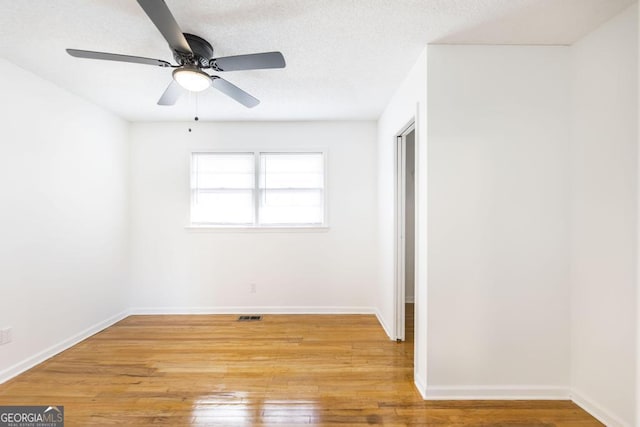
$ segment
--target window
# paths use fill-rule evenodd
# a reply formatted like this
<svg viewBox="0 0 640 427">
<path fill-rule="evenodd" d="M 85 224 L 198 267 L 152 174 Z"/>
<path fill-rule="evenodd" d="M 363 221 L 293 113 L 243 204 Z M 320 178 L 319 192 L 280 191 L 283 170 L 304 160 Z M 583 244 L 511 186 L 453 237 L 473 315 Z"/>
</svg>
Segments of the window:
<svg viewBox="0 0 640 427">
<path fill-rule="evenodd" d="M 226 153 L 217 152 L 213 153 L 193 153 L 191 172 L 191 224 L 198 226 L 237 226 L 260 227 L 295 226 L 325 226 L 325 154 L 321 152 L 256 152 Z"/>
<path fill-rule="evenodd" d="M 198 224 L 252 224 L 254 220 L 253 210 L 254 190 L 254 168 L 255 162 L 253 154 L 241 153 L 220 154 L 214 153 L 201 153 L 193 155 L 192 163 L 191 222 Z"/>
</svg>

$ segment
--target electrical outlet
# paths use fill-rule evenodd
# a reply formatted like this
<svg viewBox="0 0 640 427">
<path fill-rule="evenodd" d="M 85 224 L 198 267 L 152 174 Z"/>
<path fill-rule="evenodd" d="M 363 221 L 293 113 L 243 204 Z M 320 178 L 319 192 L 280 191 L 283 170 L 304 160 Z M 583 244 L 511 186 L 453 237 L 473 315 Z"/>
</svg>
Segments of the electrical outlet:
<svg viewBox="0 0 640 427">
<path fill-rule="evenodd" d="M 8 327 L 0 330 L 0 344 L 2 345 L 10 343 L 12 340 L 12 328 Z"/>
<path fill-rule="evenodd" d="M 253 284 L 250 284 L 250 293 L 255 294 L 257 291 L 257 285 L 255 283 L 251 283 Z"/>
</svg>

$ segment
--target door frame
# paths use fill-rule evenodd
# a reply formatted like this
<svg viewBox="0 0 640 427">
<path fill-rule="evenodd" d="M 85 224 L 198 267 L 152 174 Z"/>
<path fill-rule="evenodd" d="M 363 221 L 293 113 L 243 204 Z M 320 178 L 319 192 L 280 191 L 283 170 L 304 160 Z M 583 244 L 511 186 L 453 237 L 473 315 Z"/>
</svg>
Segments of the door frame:
<svg viewBox="0 0 640 427">
<path fill-rule="evenodd" d="M 415 118 L 412 118 L 396 136 L 394 151 L 394 240 L 395 300 L 395 316 L 396 324 L 395 337 L 397 341 L 405 341 L 405 302 L 406 296 L 405 287 L 406 275 L 405 268 L 406 264 L 405 243 L 406 226 L 405 222 L 406 214 L 406 136 L 413 131 L 415 136 L 416 127 Z M 414 147 L 414 181 L 417 176 L 415 164 L 417 163 L 417 138 L 415 138 Z M 414 287 L 416 282 L 414 276 Z"/>
</svg>

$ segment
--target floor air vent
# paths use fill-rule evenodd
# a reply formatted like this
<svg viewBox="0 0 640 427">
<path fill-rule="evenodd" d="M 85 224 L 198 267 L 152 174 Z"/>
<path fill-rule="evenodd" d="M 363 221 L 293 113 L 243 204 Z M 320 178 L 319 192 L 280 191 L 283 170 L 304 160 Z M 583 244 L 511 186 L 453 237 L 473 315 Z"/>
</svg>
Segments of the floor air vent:
<svg viewBox="0 0 640 427">
<path fill-rule="evenodd" d="M 247 316 L 249 315 L 238 316 L 238 321 L 258 321 L 262 320 L 262 316 L 260 315 L 255 315 Z"/>
</svg>

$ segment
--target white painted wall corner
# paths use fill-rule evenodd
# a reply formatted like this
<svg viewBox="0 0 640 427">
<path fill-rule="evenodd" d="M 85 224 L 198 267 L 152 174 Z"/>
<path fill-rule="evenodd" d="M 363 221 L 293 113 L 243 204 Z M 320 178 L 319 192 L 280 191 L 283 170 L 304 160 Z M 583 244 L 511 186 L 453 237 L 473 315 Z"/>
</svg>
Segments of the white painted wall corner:
<svg viewBox="0 0 640 427">
<path fill-rule="evenodd" d="M 608 427 L 632 427 L 631 425 L 626 423 L 601 406 L 597 404 L 591 399 L 585 396 L 582 392 L 575 389 L 572 389 L 570 393 L 571 400 L 577 405 Z"/>
<path fill-rule="evenodd" d="M 392 334 L 390 329 L 389 326 L 385 323 L 384 318 L 379 310 L 376 308 L 374 311 L 377 319 L 379 323 L 389 338 L 391 340 L 395 340 L 395 334 Z"/>
</svg>

